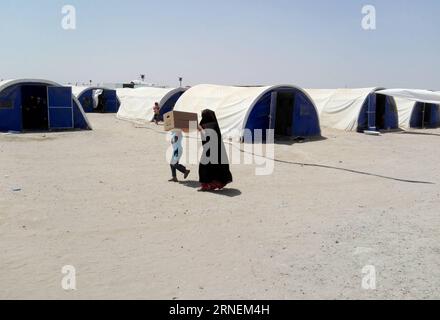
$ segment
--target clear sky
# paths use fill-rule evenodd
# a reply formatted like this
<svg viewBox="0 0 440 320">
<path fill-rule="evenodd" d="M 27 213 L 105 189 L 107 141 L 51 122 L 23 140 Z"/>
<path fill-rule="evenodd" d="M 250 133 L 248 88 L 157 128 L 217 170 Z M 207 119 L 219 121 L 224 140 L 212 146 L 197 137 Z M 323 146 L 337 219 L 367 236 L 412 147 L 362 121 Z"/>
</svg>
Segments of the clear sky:
<svg viewBox="0 0 440 320">
<path fill-rule="evenodd" d="M 185 86 L 203 83 L 226 84 L 294 84 L 305 87 L 328 88 L 377 86 L 434 89 L 440 89 L 440 0 L 230 0 L 154 0 L 0 0 L 0 79 L 30 77 L 45 78 L 63 82 L 89 81 L 102 82 L 128 81 L 138 78 L 139 74 L 145 73 L 149 82 L 172 85 L 178 85 L 177 77 L 183 76 Z M 362 7 L 367 4 L 375 5 L 377 12 L 377 31 L 366 31 L 361 28 Z M 77 29 L 73 31 L 62 30 L 62 7 L 67 4 L 75 5 L 77 12 Z"/>
</svg>

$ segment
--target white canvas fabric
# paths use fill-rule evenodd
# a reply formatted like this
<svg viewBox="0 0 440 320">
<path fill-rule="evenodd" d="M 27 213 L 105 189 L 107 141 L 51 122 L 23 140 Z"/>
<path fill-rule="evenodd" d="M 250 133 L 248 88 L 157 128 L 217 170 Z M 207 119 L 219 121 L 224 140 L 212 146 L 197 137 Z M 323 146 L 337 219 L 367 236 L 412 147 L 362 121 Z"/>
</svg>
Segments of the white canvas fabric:
<svg viewBox="0 0 440 320">
<path fill-rule="evenodd" d="M 416 106 L 417 102 L 410 100 L 402 98 L 394 98 L 396 102 L 397 106 L 398 113 L 399 119 L 399 127 L 404 130 L 409 130 L 411 126 L 410 125 L 411 117 L 415 106 Z"/>
<path fill-rule="evenodd" d="M 432 91 L 425 90 L 411 89 L 389 89 L 385 90 L 381 90 L 377 92 L 384 95 L 410 100 L 416 102 L 420 102 L 432 104 L 440 104 L 440 93 Z"/>
<path fill-rule="evenodd" d="M 102 89 L 95 89 L 92 94 L 93 100 L 93 106 L 95 110 L 98 106 L 99 102 L 99 96 L 103 94 L 104 90 Z"/>
<path fill-rule="evenodd" d="M 358 122 L 361 110 L 366 100 L 370 94 L 375 92 L 378 88 L 360 88 L 358 89 L 305 89 L 317 107 L 319 114 L 321 126 L 324 127 L 348 131 L 356 131 L 358 127 Z"/>
<path fill-rule="evenodd" d="M 432 104 L 436 104 L 440 105 L 440 93 L 431 91 L 424 90 L 410 89 L 390 89 L 378 91 L 378 93 L 394 97 L 396 102 L 398 111 L 399 119 L 399 127 L 405 130 L 409 130 L 410 128 L 411 117 L 417 102 L 427 103 Z"/>
<path fill-rule="evenodd" d="M 80 86 L 72 86 L 72 93 L 77 97 L 78 97 L 85 91 L 90 87 Z"/>
<path fill-rule="evenodd" d="M 165 88 L 144 87 L 132 89 L 129 88 L 117 89 L 117 94 L 121 103 L 117 116 L 119 119 L 131 121 L 152 121 L 154 114 L 153 110 L 155 102 L 158 102 L 161 107 L 174 95 L 180 92 L 184 92 L 185 88 Z"/>
<path fill-rule="evenodd" d="M 256 87 L 242 87 L 224 86 L 205 84 L 192 87 L 178 100 L 174 110 L 186 112 L 197 113 L 200 119 L 203 110 L 209 109 L 215 112 L 219 123 L 220 128 L 224 137 L 232 139 L 241 139 L 242 131 L 245 127 L 249 116 L 256 103 L 268 92 L 278 88 L 292 88 L 303 91 L 296 87 L 287 85 Z"/>
</svg>

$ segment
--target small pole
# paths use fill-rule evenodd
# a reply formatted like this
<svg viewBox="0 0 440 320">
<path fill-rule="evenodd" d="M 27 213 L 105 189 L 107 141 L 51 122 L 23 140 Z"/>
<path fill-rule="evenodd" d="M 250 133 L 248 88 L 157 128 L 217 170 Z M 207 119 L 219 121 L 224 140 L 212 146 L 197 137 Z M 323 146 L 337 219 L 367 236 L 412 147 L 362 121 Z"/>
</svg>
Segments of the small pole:
<svg viewBox="0 0 440 320">
<path fill-rule="evenodd" d="M 179 77 L 180 88 L 181 86 L 182 88 L 183 77 Z"/>
</svg>

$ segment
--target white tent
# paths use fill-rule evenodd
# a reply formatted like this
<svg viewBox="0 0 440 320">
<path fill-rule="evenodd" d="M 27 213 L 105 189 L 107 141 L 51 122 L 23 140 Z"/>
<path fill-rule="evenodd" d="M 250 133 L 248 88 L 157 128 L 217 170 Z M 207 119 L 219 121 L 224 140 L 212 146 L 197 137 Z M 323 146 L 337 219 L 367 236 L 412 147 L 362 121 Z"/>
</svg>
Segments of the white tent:
<svg viewBox="0 0 440 320">
<path fill-rule="evenodd" d="M 316 109 L 307 94 L 299 88 L 287 85 L 256 87 L 238 87 L 203 84 L 190 88 L 178 101 L 174 110 L 188 112 L 197 113 L 200 117 L 203 110 L 210 109 L 216 113 L 222 133 L 225 138 L 237 139 L 241 138 L 243 129 L 251 127 L 261 129 L 269 129 L 268 124 L 265 128 L 259 128 L 255 126 L 251 115 L 257 105 L 263 105 L 262 99 L 266 97 L 265 102 L 261 109 L 262 118 L 269 124 L 271 104 L 271 93 L 282 90 L 289 90 L 301 95 L 303 104 L 301 105 L 304 116 L 308 115 L 315 121 L 313 129 L 308 128 L 304 130 L 312 133 L 309 135 L 319 135 L 320 131 L 319 122 Z M 309 110 L 305 109 L 309 106 Z M 316 115 L 316 120 L 313 116 Z"/>
<path fill-rule="evenodd" d="M 367 112 L 373 113 L 376 112 L 376 105 L 377 99 L 376 95 L 378 88 L 360 88 L 358 89 L 305 89 L 312 99 L 317 107 L 319 113 L 321 125 L 324 127 L 348 131 L 358 131 L 364 124 L 361 125 L 359 122 L 363 115 L 365 115 L 365 124 L 369 122 Z M 386 98 L 385 104 L 391 106 L 395 111 L 395 101 L 391 98 Z M 362 128 L 365 130 L 371 128 L 371 122 L 368 127 Z M 369 111 L 369 103 L 374 107 Z M 397 121 L 395 126 L 397 129 Z"/>
<path fill-rule="evenodd" d="M 432 119 L 432 125 L 434 126 L 438 125 L 438 111 L 440 103 L 440 93 L 425 90 L 403 89 L 390 89 L 378 91 L 378 93 L 394 97 L 396 102 L 399 116 L 399 125 L 401 129 L 408 130 L 413 126 L 418 127 L 424 127 L 422 116 L 418 116 L 421 119 L 417 119 L 418 115 L 415 112 L 424 113 L 427 109 L 423 104 L 433 105 L 437 110 L 432 110 L 432 112 L 437 112 L 437 116 L 433 115 L 436 119 Z M 421 121 L 416 125 L 413 123 Z"/>
<path fill-rule="evenodd" d="M 175 100 L 186 90 L 183 88 L 165 88 L 144 87 L 135 89 L 125 88 L 116 90 L 121 103 L 117 116 L 119 119 L 131 121 L 151 121 L 154 115 L 153 109 L 156 102 L 158 102 L 161 108 L 161 112 L 170 111 L 174 108 Z"/>
</svg>

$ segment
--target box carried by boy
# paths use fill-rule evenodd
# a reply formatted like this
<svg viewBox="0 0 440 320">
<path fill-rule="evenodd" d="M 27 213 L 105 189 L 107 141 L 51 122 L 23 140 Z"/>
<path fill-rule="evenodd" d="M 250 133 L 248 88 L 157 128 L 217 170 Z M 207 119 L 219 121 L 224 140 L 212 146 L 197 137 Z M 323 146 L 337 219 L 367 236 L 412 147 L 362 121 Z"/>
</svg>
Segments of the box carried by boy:
<svg viewBox="0 0 440 320">
<path fill-rule="evenodd" d="M 164 114 L 164 125 L 165 131 L 169 131 L 177 129 L 184 131 L 188 131 L 190 128 L 197 129 L 198 121 L 198 116 L 196 113 L 192 113 L 176 111 L 172 111 Z"/>
</svg>

